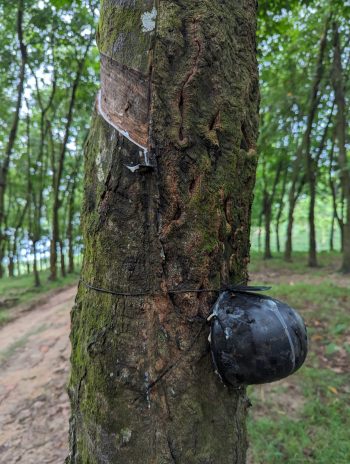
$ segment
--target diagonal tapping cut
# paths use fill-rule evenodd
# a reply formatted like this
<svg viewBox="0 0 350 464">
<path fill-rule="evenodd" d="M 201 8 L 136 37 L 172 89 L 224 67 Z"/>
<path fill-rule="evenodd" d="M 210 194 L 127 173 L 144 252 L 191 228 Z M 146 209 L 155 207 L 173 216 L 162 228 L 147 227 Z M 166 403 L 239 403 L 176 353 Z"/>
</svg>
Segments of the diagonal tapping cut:
<svg viewBox="0 0 350 464">
<path fill-rule="evenodd" d="M 143 151 L 146 165 L 148 160 L 148 143 L 149 121 L 150 92 L 149 77 L 140 72 L 119 63 L 101 52 L 101 88 L 98 94 L 96 104 L 98 112 L 102 118 L 118 131 L 123 136 L 136 145 Z"/>
</svg>

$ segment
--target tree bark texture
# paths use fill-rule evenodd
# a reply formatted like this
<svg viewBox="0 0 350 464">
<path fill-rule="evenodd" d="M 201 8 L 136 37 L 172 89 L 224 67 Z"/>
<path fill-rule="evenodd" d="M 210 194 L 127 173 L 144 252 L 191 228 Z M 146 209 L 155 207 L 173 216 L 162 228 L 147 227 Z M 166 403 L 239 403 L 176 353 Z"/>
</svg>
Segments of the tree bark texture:
<svg viewBox="0 0 350 464">
<path fill-rule="evenodd" d="M 69 389 L 72 407 L 69 464 L 117 463 L 244 464 L 247 444 L 245 425 L 247 403 L 244 390 L 226 388 L 213 371 L 207 344 L 208 329 L 203 323 L 218 293 L 170 293 L 175 290 L 220 288 L 224 283 L 247 280 L 250 216 L 257 160 L 256 149 L 259 92 L 255 50 L 256 2 L 251 0 L 231 1 L 160 1 L 103 0 L 101 8 L 101 18 L 97 37 L 104 64 L 105 84 L 96 107 L 85 153 L 85 188 L 82 221 L 85 245 L 82 279 L 97 287 L 142 294 L 136 297 L 110 295 L 89 289 L 81 281 L 72 315 L 72 371 Z M 119 81 L 130 87 L 128 93 L 118 87 Z M 144 110 L 145 94 L 147 103 L 146 120 Z M 162 376 L 152 389 L 148 386 Z M 118 112 L 116 102 L 123 102 Z"/>
</svg>

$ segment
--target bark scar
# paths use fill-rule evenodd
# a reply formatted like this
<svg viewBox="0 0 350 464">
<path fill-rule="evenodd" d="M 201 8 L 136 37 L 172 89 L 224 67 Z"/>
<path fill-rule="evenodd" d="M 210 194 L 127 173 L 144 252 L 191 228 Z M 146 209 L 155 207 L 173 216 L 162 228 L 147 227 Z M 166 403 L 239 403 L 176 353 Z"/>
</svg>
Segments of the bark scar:
<svg viewBox="0 0 350 464">
<path fill-rule="evenodd" d="M 195 17 L 192 22 L 193 26 L 193 31 L 195 36 L 194 41 L 195 46 L 197 50 L 193 59 L 193 63 L 181 87 L 178 106 L 180 114 L 180 120 L 179 135 L 178 137 L 180 145 L 186 145 L 188 142 L 188 137 L 184 135 L 184 127 L 185 99 L 185 91 L 194 77 L 198 72 L 200 57 L 202 53 L 202 44 L 200 40 L 196 37 L 197 31 L 197 20 Z"/>
<path fill-rule="evenodd" d="M 175 450 L 172 443 L 171 439 L 168 434 L 167 438 L 168 450 L 169 448 L 170 455 L 174 464 L 178 464 L 176 463 L 178 462 L 175 454 Z"/>
</svg>

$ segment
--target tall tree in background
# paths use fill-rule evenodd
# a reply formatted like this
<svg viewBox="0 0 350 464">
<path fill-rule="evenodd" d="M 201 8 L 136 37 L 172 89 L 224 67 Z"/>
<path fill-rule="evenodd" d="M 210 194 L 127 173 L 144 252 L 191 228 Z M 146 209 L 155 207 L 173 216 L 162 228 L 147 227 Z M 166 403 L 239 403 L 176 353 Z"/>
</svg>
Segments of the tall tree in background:
<svg viewBox="0 0 350 464">
<path fill-rule="evenodd" d="M 77 68 L 71 91 L 64 130 L 64 134 L 57 158 L 55 155 L 55 151 L 53 145 L 52 166 L 52 192 L 53 196 L 51 233 L 50 256 L 50 280 L 56 280 L 57 276 L 57 250 L 58 244 L 63 242 L 60 238 L 59 217 L 59 213 L 62 203 L 62 199 L 60 193 L 61 185 L 65 162 L 67 147 L 69 140 L 71 128 L 73 121 L 73 114 L 76 102 L 77 93 L 88 53 L 92 43 L 93 36 L 91 35 L 84 51 L 83 55 L 77 62 Z M 61 253 L 61 264 L 62 274 L 65 274 L 62 258 L 62 251 Z"/>
<path fill-rule="evenodd" d="M 19 122 L 20 111 L 22 104 L 25 76 L 25 71 L 27 60 L 27 50 L 23 36 L 23 26 L 24 4 L 24 0 L 18 0 L 17 5 L 17 35 L 20 54 L 20 62 L 18 74 L 17 95 L 16 104 L 13 116 L 7 143 L 3 156 L 0 161 L 0 277 L 2 276 L 3 272 L 2 262 L 4 254 L 5 240 L 6 238 L 4 234 L 5 206 L 5 195 L 7 184 L 7 180 L 11 157 L 16 139 Z"/>
<path fill-rule="evenodd" d="M 342 271 L 346 273 L 350 273 L 350 172 L 347 154 L 347 145 L 348 129 L 347 114 L 345 97 L 343 71 L 342 66 L 341 49 L 339 33 L 339 25 L 335 20 L 333 23 L 333 50 L 334 54 L 333 59 L 333 84 L 335 96 L 335 101 L 337 109 L 336 126 L 336 136 L 338 144 L 338 160 L 340 171 L 340 175 L 342 194 L 344 201 L 344 215 L 345 219 L 343 223 L 343 254 Z"/>
<path fill-rule="evenodd" d="M 83 280 L 93 286 L 133 294 L 117 296 L 94 290 L 81 282 L 72 316 L 72 372 L 69 390 L 72 408 L 69 463 L 158 463 L 173 462 L 190 464 L 212 462 L 244 464 L 247 445 L 245 427 L 246 405 L 245 392 L 225 388 L 214 373 L 207 350 L 207 336 L 202 319 L 208 315 L 215 295 L 185 291 L 217 288 L 228 282 L 247 280 L 250 213 L 257 160 L 256 150 L 258 99 L 258 80 L 255 54 L 256 0 L 198 1 L 139 2 L 103 0 L 98 38 L 102 64 L 102 86 L 86 147 L 85 195 L 82 218 L 85 241 L 85 253 L 82 274 Z M 149 384 L 166 371 L 167 375 L 151 389 Z"/>
<path fill-rule="evenodd" d="M 42 0 L 38 3 L 27 0 L 18 0 L 16 9 L 10 0 L 4 0 L 0 5 L 0 14 L 3 19 L 0 31 L 0 99 L 1 104 L 0 119 L 0 261 L 1 269 L 6 269 L 9 276 L 13 276 L 26 266 L 28 272 L 34 272 L 35 286 L 40 286 L 39 263 L 47 269 L 49 254 L 48 242 L 51 242 L 51 279 L 56 279 L 58 265 L 65 274 L 65 257 L 69 255 L 69 270 L 73 269 L 74 251 L 80 239 L 74 205 L 79 203 L 82 169 L 71 170 L 81 156 L 81 147 L 86 136 L 91 102 L 90 93 L 96 88 L 97 74 L 96 48 L 93 42 L 97 0 Z M 17 35 L 18 46 L 14 46 L 13 34 Z M 72 175 L 75 175 L 74 187 L 71 194 Z M 75 196 L 69 200 L 72 207 L 68 207 L 68 195 Z"/>
</svg>

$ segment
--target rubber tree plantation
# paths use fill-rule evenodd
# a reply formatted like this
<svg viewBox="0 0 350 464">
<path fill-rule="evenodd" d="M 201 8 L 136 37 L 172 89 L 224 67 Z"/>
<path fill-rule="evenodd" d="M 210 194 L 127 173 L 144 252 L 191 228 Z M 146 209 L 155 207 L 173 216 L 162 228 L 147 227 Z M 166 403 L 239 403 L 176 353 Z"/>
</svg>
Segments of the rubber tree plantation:
<svg viewBox="0 0 350 464">
<path fill-rule="evenodd" d="M 90 132 L 85 145 L 85 174 L 82 219 L 85 248 L 82 276 L 72 316 L 72 370 L 69 388 L 72 410 L 68 464 L 117 463 L 241 464 L 245 462 L 247 443 L 245 422 L 248 403 L 244 390 L 226 388 L 214 373 L 208 350 L 206 318 L 218 293 L 206 291 L 221 288 L 224 284 L 247 281 L 250 215 L 257 162 L 256 148 L 259 94 L 256 55 L 256 0 L 152 1 L 102 0 L 97 38 L 101 61 L 101 90 L 96 98 Z"/>
</svg>

